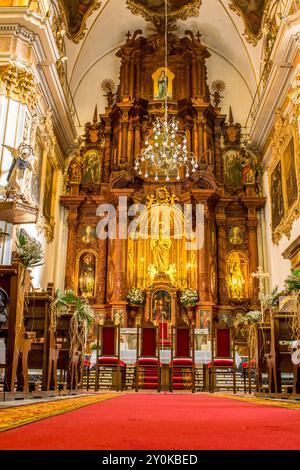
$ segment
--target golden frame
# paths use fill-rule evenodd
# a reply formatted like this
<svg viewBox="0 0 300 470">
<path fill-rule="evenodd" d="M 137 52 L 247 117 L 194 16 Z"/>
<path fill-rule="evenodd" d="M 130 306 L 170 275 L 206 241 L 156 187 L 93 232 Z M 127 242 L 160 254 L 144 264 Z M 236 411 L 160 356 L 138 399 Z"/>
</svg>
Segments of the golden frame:
<svg viewBox="0 0 300 470">
<path fill-rule="evenodd" d="M 244 300 L 249 298 L 250 292 L 249 279 L 250 281 L 249 270 L 249 259 L 248 255 L 244 252 L 240 250 L 232 250 L 227 254 L 226 261 L 226 274 L 228 294 L 229 299 L 233 300 L 237 299 L 240 300 Z M 242 274 L 245 276 L 244 281 L 244 293 L 243 297 L 237 298 L 239 297 L 234 297 L 231 295 L 230 282 L 229 280 L 230 276 L 230 266 L 229 264 L 230 260 L 233 256 L 234 255 L 238 255 L 240 260 L 242 257 L 242 259 L 244 263 L 244 272 L 242 269 Z"/>
<path fill-rule="evenodd" d="M 80 258 L 81 258 L 83 254 L 92 254 L 95 258 L 95 276 L 94 285 L 93 298 L 97 297 L 96 296 L 96 291 L 98 283 L 98 261 L 99 261 L 97 252 L 95 250 L 91 249 L 83 249 L 78 252 L 76 257 L 75 272 L 75 292 L 76 296 L 79 296 L 79 287 L 78 289 L 79 283 L 79 268 Z"/>
<path fill-rule="evenodd" d="M 237 5 L 236 6 L 235 0 L 231 0 L 229 6 L 231 10 L 232 10 L 239 15 L 238 16 L 242 17 L 243 21 L 244 21 L 245 29 L 244 35 L 248 43 L 253 44 L 255 47 L 261 38 L 263 34 L 262 31 L 263 26 L 265 13 L 262 15 L 260 31 L 259 33 L 255 35 L 250 29 L 248 23 L 247 18 L 244 11 Z M 265 0 L 264 11 L 266 11 L 266 7 L 267 7 L 270 1 L 271 0 Z"/>
<path fill-rule="evenodd" d="M 67 31 L 67 35 L 70 40 L 77 44 L 81 41 L 80 40 L 84 38 L 86 29 L 86 24 L 87 20 L 92 13 L 101 7 L 102 2 L 98 0 L 94 0 L 84 14 L 82 18 L 81 24 L 79 29 L 75 32 L 71 32 L 69 26 L 67 19 L 65 8 L 63 0 L 58 0 L 58 2 L 59 6 L 64 18 L 64 22 L 66 26 Z"/>
<path fill-rule="evenodd" d="M 284 207 L 284 215 L 280 223 L 273 229 L 271 221 L 272 238 L 273 244 L 278 244 L 284 234 L 290 239 L 293 223 L 300 215 L 300 162 L 299 139 L 297 112 L 291 120 L 288 116 L 284 116 L 280 111 L 276 111 L 275 132 L 271 141 L 272 155 L 272 160 L 270 165 L 268 177 L 269 179 L 269 190 L 271 190 L 272 178 L 273 173 L 278 163 L 281 162 L 282 172 L 282 184 Z M 288 207 L 288 191 L 289 191 L 284 159 L 285 152 L 292 139 L 294 140 L 294 160 L 298 191 L 297 199 L 294 202 L 291 207 Z"/>
</svg>

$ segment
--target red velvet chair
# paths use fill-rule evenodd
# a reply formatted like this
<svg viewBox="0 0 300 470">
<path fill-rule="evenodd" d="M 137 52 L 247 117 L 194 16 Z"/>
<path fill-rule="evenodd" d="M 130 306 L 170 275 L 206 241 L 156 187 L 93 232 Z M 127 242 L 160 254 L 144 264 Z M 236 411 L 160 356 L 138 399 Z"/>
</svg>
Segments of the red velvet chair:
<svg viewBox="0 0 300 470">
<path fill-rule="evenodd" d="M 236 375 L 235 352 L 235 344 L 234 329 L 226 326 L 213 326 L 212 331 L 212 343 L 211 341 L 212 361 L 208 364 L 209 378 L 209 391 L 213 394 L 216 387 L 216 377 L 218 373 L 227 374 L 231 374 L 233 379 L 233 392 L 236 393 Z"/>
<path fill-rule="evenodd" d="M 159 393 L 161 389 L 161 368 L 159 352 L 160 352 L 159 346 L 158 327 L 150 322 L 146 322 L 142 327 L 138 327 L 137 332 L 137 358 L 135 368 L 135 389 L 137 393 L 139 389 L 156 389 Z"/>
<path fill-rule="evenodd" d="M 187 324 L 183 324 L 176 327 L 172 326 L 171 339 L 172 339 L 170 371 L 170 393 L 174 390 L 183 390 L 190 389 L 193 393 L 195 390 L 195 351 L 194 344 L 195 340 L 194 333 L 194 328 L 190 328 Z"/>
<path fill-rule="evenodd" d="M 111 376 L 112 380 L 111 387 L 115 386 L 117 390 L 124 390 L 126 378 L 126 364 L 120 360 L 120 325 L 116 326 L 111 320 L 106 320 L 104 324 L 97 327 L 97 339 L 96 384 L 96 390 L 99 390 L 99 381 L 101 382 L 102 378 L 101 373 L 104 370 L 111 372 Z M 99 355 L 99 347 L 101 344 L 101 352 Z"/>
</svg>

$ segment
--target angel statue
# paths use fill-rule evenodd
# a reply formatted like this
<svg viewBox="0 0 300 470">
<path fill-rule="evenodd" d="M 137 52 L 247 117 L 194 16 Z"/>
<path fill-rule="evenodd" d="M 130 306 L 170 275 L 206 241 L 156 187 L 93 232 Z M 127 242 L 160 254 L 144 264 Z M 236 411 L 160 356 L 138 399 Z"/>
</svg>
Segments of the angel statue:
<svg viewBox="0 0 300 470">
<path fill-rule="evenodd" d="M 23 201 L 28 203 L 31 205 L 36 205 L 36 204 L 31 195 L 32 178 L 34 172 L 35 156 L 32 147 L 27 144 L 23 143 L 16 149 L 6 145 L 2 144 L 11 154 L 13 158 L 13 161 L 9 170 L 7 179 L 8 183 L 5 187 L 5 191 L 8 196 L 12 195 L 20 197 Z"/>
</svg>

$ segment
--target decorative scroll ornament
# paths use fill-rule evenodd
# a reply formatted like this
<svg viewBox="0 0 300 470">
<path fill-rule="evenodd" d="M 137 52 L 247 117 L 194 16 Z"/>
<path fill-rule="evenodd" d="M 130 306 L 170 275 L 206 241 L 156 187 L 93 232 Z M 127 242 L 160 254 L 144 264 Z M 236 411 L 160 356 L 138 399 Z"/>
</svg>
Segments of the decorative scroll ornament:
<svg viewBox="0 0 300 470">
<path fill-rule="evenodd" d="M 127 0 L 126 2 L 128 7 L 133 14 L 139 14 L 143 16 L 147 22 L 149 21 L 156 25 L 163 24 L 165 17 L 165 10 L 164 1 L 158 2 L 153 2 L 153 0 L 146 0 L 142 1 L 138 0 Z M 175 23 L 178 19 L 185 20 L 190 17 L 194 16 L 198 16 L 202 0 L 187 0 L 184 2 L 180 1 L 181 5 L 177 5 L 179 3 L 173 0 L 168 1 L 168 19 L 170 23 Z"/>
<path fill-rule="evenodd" d="M 147 204 L 146 202 L 147 209 L 153 206 L 154 205 L 173 205 L 177 202 L 179 202 L 179 200 L 175 194 L 171 195 L 166 187 L 167 186 L 165 186 L 155 190 L 155 193 L 147 197 Z"/>
</svg>

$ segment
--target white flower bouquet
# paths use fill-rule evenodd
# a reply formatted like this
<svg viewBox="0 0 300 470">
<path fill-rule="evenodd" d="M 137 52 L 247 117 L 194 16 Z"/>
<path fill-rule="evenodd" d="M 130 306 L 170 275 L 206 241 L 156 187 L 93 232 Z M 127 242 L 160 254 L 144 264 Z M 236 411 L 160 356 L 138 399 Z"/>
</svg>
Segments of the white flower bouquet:
<svg viewBox="0 0 300 470">
<path fill-rule="evenodd" d="M 128 302 L 132 304 L 138 305 L 142 305 L 144 302 L 144 295 L 141 289 L 133 287 L 129 291 L 127 297 Z"/>
<path fill-rule="evenodd" d="M 180 301 L 182 305 L 186 307 L 189 306 L 194 306 L 197 304 L 198 300 L 198 292 L 194 289 L 190 288 L 182 291 L 180 298 Z"/>
</svg>

